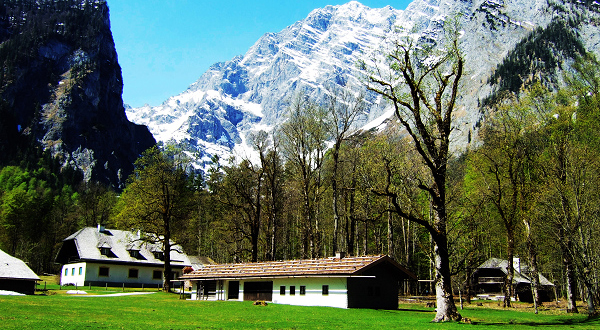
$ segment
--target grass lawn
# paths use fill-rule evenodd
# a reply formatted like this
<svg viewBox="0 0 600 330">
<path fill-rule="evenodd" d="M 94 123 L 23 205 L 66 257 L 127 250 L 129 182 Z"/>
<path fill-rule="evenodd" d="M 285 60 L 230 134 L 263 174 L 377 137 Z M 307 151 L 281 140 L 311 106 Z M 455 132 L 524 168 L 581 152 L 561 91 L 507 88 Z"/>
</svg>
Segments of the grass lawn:
<svg viewBox="0 0 600 330">
<path fill-rule="evenodd" d="M 586 315 L 569 315 L 556 311 L 542 311 L 540 315 L 534 315 L 531 309 L 519 308 L 504 310 L 495 308 L 472 306 L 461 311 L 462 315 L 471 319 L 474 324 L 456 323 L 433 324 L 429 322 L 434 316 L 433 308 L 426 308 L 421 304 L 402 304 L 399 310 L 394 311 L 359 309 L 343 309 L 319 307 L 304 307 L 270 304 L 266 306 L 253 306 L 251 302 L 217 302 L 180 300 L 177 294 L 156 293 L 147 295 L 115 297 L 93 297 L 73 296 L 51 290 L 49 295 L 23 296 L 0 296 L 0 329 L 146 329 L 191 329 L 202 328 L 225 329 L 255 328 L 278 329 L 472 329 L 494 326 L 499 330 L 508 327 L 517 329 L 537 327 L 545 327 L 575 329 L 600 329 L 600 320 L 586 321 Z"/>
</svg>

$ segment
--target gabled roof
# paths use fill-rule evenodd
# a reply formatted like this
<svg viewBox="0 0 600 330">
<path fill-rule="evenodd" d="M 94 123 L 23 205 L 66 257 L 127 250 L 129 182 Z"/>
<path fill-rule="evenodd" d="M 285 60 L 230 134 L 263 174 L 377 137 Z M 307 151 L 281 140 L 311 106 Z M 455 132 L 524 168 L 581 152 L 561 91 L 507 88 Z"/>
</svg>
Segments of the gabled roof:
<svg viewBox="0 0 600 330">
<path fill-rule="evenodd" d="M 372 256 L 316 259 L 302 260 L 279 261 L 252 263 L 226 264 L 214 264 L 206 265 L 202 268 L 194 271 L 181 277 L 183 279 L 220 279 L 253 278 L 291 277 L 298 276 L 308 277 L 341 276 L 345 277 L 361 275 L 366 271 L 377 265 L 384 263 L 391 266 L 391 270 L 398 273 L 402 273 L 404 277 L 416 278 L 414 274 L 388 256 L 382 255 Z"/>
<path fill-rule="evenodd" d="M 13 257 L 1 250 L 0 251 L 0 279 L 7 279 L 30 280 L 35 280 L 39 281 L 40 279 L 23 261 L 17 258 Z"/>
<path fill-rule="evenodd" d="M 158 244 L 143 242 L 137 234 L 130 231 L 90 227 L 86 227 L 78 231 L 65 239 L 57 258 L 57 262 L 62 263 L 66 263 L 83 261 L 92 262 L 119 263 L 128 263 L 162 265 L 164 262 L 156 257 L 154 252 L 162 252 L 162 246 Z M 174 245 L 170 254 L 172 266 L 191 266 L 192 264 L 187 256 L 182 250 L 181 246 Z M 101 249 L 109 249 L 108 253 L 103 254 Z M 139 254 L 134 253 L 132 257 L 129 251 L 139 251 Z"/>
<path fill-rule="evenodd" d="M 497 269 L 501 271 L 506 275 L 508 275 L 508 261 L 503 259 L 495 258 L 490 258 L 480 265 L 477 269 Z M 531 278 L 527 275 L 529 268 L 525 263 L 520 265 L 521 270 L 520 272 L 515 269 L 513 281 L 516 285 L 518 283 L 522 283 L 531 284 Z M 539 272 L 540 285 L 547 286 L 555 286 L 547 279 Z"/>
</svg>

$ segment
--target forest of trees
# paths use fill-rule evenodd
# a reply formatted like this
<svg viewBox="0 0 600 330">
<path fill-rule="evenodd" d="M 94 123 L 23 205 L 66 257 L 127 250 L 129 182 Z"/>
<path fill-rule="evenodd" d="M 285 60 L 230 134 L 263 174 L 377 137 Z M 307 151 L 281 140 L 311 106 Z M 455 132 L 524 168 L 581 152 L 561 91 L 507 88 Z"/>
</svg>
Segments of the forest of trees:
<svg viewBox="0 0 600 330">
<path fill-rule="evenodd" d="M 338 151 L 337 167 L 334 171 L 334 149 L 325 149 L 325 142 L 335 138 L 340 111 L 333 99 L 330 106 L 319 106 L 300 98 L 289 110 L 290 120 L 276 132 L 256 134 L 252 140 L 260 160 L 233 160 L 226 166 L 215 165 L 205 178 L 186 174 L 185 184 L 178 183 L 172 188 L 182 191 L 187 201 L 171 227 L 172 238 L 183 245 L 187 253 L 210 257 L 218 262 L 234 262 L 326 257 L 334 255 L 334 247 L 351 255 L 387 254 L 409 267 L 423 279 L 431 278 L 434 270 L 432 263 L 433 244 L 427 229 L 397 214 L 389 197 L 376 193 L 384 190 L 395 194 L 398 202 L 423 218 L 432 217 L 432 200 L 418 188 L 425 176 L 423 163 L 407 139 L 392 129 L 388 135 L 369 132 L 345 135 Z M 596 60 L 587 58 L 576 62 L 577 73 L 568 77 L 569 86 L 554 93 L 537 84 L 519 97 L 511 97 L 492 109 L 481 131 L 482 146 L 463 154 L 449 156 L 447 188 L 448 246 L 454 289 L 465 289 L 468 272 L 489 257 L 520 256 L 557 285 L 559 295 L 587 300 L 593 306 L 599 301 L 597 292 L 600 249 L 600 196 L 597 188 L 600 172 L 600 111 L 600 72 Z M 119 202 L 118 194 L 98 184 L 75 184 L 52 173 L 52 161 L 40 161 L 37 167 L 5 166 L 0 173 L 0 243 L 3 250 L 28 261 L 35 271 L 41 273 L 57 271 L 53 259 L 62 240 L 82 227 L 102 223 L 110 227 L 132 228 L 121 211 L 136 204 Z M 345 101 L 347 111 L 360 108 L 361 98 Z M 133 193 L 138 178 L 134 175 L 125 191 Z M 172 150 L 166 158 L 173 162 L 181 158 Z M 332 191 L 332 176 L 335 171 L 337 192 Z M 177 169 L 189 164 L 180 160 Z M 338 207 L 332 208 L 335 193 Z"/>
<path fill-rule="evenodd" d="M 487 107 L 478 145 L 460 154 L 451 145 L 452 113 L 463 63 L 458 48 L 440 57 L 440 64 L 423 75 L 432 74 L 434 93 L 426 96 L 418 86 L 421 80 L 414 75 L 421 64 L 408 61 L 414 50 L 400 47 L 391 68 L 407 82 L 418 82 L 411 91 L 412 101 L 396 97 L 394 87 L 386 91 L 386 81 L 371 79 L 369 87 L 396 104 L 396 124 L 383 131 L 351 131 L 355 117 L 366 106 L 362 97 L 331 87 L 325 104 L 317 104 L 300 94 L 287 110 L 287 121 L 272 132 L 258 132 L 249 139 L 257 154 L 257 159 L 231 159 L 226 165 L 217 158 L 204 176 L 190 170 L 190 161 L 182 151 L 169 147 L 149 149 L 136 163 L 136 169 L 124 191 L 118 193 L 98 183 L 82 182 L 78 172 L 60 168 L 58 162 L 39 152 L 35 161 L 5 164 L 0 171 L 0 249 L 27 261 L 36 273 L 55 273 L 60 267 L 52 262 L 63 239 L 83 227 L 99 225 L 126 230 L 137 228 L 177 241 L 188 254 L 209 257 L 218 262 L 248 262 L 328 257 L 342 250 L 350 255 L 387 254 L 408 267 L 422 279 L 433 279 L 440 270 L 452 278 L 450 292 L 469 291 L 468 278 L 473 269 L 490 257 L 509 259 L 518 255 L 557 286 L 558 295 L 567 298 L 570 312 L 577 312 L 576 299 L 585 300 L 591 315 L 600 301 L 598 290 L 600 275 L 600 139 L 600 63 L 592 56 L 579 56 L 564 79 L 566 87 L 553 91 L 539 82 L 517 92 L 503 94 Z M 418 294 L 432 293 L 432 286 L 404 288 Z M 441 249 L 449 264 L 436 264 Z M 411 110 L 415 118 L 404 117 Z"/>
</svg>

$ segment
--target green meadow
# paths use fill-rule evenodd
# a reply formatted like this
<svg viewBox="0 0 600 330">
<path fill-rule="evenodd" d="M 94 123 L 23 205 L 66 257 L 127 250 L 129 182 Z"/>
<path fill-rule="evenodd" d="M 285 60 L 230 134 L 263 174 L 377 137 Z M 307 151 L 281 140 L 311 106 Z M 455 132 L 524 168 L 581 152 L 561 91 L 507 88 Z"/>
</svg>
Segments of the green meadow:
<svg viewBox="0 0 600 330">
<path fill-rule="evenodd" d="M 482 306 L 471 305 L 460 312 L 473 323 L 454 323 L 434 324 L 430 322 L 434 315 L 434 308 L 427 308 L 422 304 L 401 304 L 399 310 L 342 309 L 319 307 L 305 307 L 270 304 L 266 306 L 255 306 L 250 302 L 216 302 L 180 300 L 179 295 L 159 292 L 147 295 L 91 297 L 68 295 L 65 290 L 49 290 L 46 295 L 24 296 L 0 296 L 0 328 L 5 329 L 196 329 L 401 329 L 475 329 L 482 328 L 501 329 L 509 327 L 514 329 L 537 328 L 600 329 L 600 320 L 588 321 L 585 314 L 569 315 L 563 311 L 544 309 L 536 316 L 530 308 L 522 307 L 507 309 L 496 308 L 496 303 L 489 303 Z M 104 294 L 117 293 L 122 290 L 107 291 L 103 288 L 94 288 L 87 294 Z"/>
</svg>

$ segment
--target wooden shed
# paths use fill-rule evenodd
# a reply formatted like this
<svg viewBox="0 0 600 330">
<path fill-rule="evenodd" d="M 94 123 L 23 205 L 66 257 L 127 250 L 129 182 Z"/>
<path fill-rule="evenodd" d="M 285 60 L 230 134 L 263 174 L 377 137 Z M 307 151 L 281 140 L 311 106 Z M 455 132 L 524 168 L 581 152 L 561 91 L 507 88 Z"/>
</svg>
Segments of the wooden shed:
<svg viewBox="0 0 600 330">
<path fill-rule="evenodd" d="M 490 258 L 479 266 L 473 273 L 472 282 L 478 297 L 488 299 L 503 299 L 504 295 L 503 290 L 504 283 L 508 272 L 508 261 L 503 259 L 494 258 Z M 528 265 L 521 264 L 520 258 L 514 258 L 513 263 L 514 273 L 513 282 L 515 296 L 512 299 L 527 302 L 533 302 L 533 297 L 531 287 L 532 280 Z M 541 301 L 551 301 L 554 293 L 554 284 L 552 283 L 541 274 L 539 274 L 540 288 L 539 292 Z"/>
<path fill-rule="evenodd" d="M 355 257 L 344 257 L 340 255 L 332 258 L 251 263 L 206 265 L 202 268 L 184 275 L 179 279 L 192 281 L 193 286 L 192 299 L 252 301 L 261 300 L 284 304 L 308 306 L 325 306 L 345 308 L 397 309 L 400 283 L 409 278 L 416 279 L 415 275 L 388 256 L 383 255 Z"/>
<path fill-rule="evenodd" d="M 36 282 L 41 279 L 20 259 L 13 257 L 1 250 L 0 251 L 0 290 L 20 293 L 25 294 L 35 294 Z"/>
</svg>

